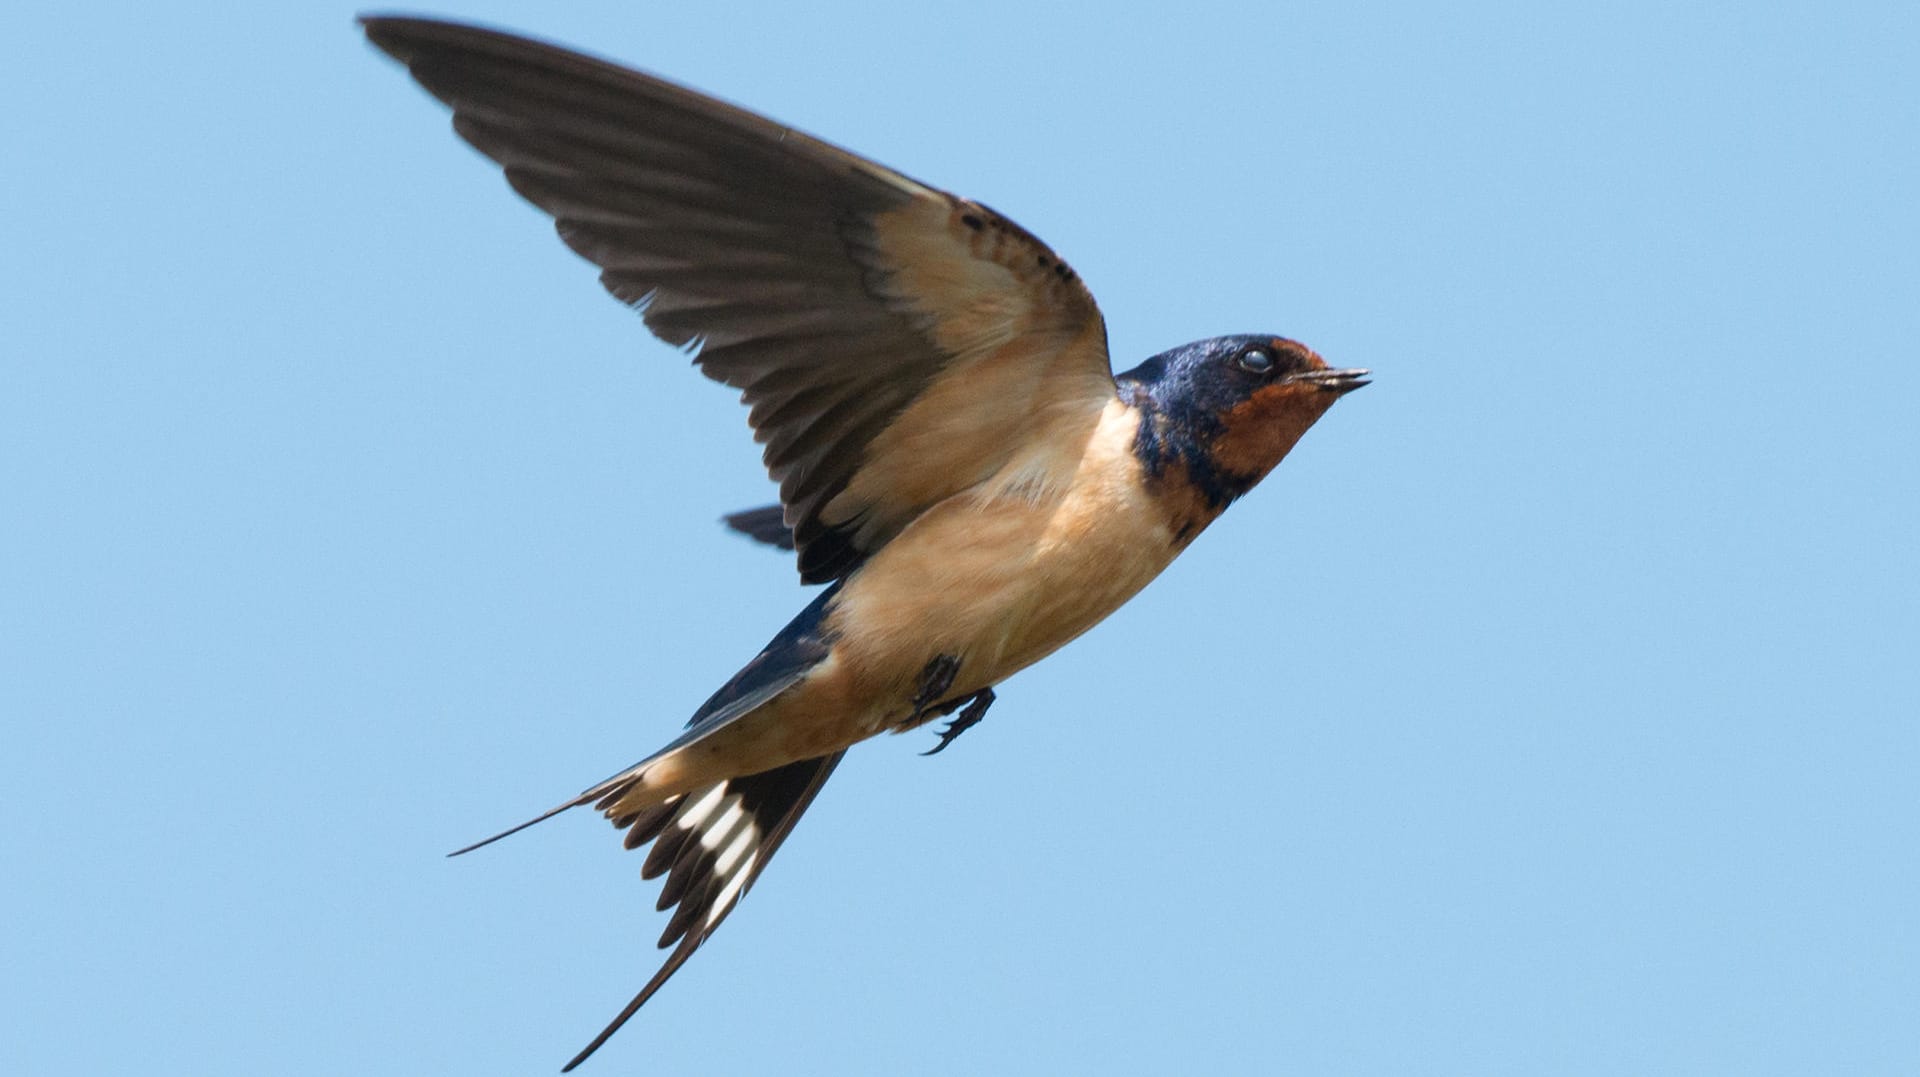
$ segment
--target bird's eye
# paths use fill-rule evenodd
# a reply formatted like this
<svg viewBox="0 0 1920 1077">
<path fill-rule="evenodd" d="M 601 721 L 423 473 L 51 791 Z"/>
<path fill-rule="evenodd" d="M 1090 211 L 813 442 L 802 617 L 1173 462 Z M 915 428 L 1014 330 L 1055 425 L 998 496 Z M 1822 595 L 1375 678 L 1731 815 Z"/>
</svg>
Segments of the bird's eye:
<svg viewBox="0 0 1920 1077">
<path fill-rule="evenodd" d="M 1263 375 L 1271 372 L 1274 367 L 1274 360 L 1270 353 L 1262 349 L 1255 348 L 1240 353 L 1236 358 L 1235 363 L 1242 369 L 1251 373 Z"/>
</svg>

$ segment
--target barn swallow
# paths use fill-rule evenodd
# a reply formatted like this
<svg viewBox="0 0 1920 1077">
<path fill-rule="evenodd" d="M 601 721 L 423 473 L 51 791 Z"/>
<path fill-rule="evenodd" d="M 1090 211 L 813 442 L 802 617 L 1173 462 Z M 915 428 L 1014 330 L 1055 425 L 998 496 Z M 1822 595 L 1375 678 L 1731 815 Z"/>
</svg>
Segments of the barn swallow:
<svg viewBox="0 0 1920 1077">
<path fill-rule="evenodd" d="M 626 1008 L 564 1068 L 577 1067 L 643 1005 L 733 911 L 852 744 L 951 717 L 936 752 L 985 714 L 998 684 L 1086 631 L 1148 584 L 1226 508 L 1261 480 L 1338 397 L 1366 384 L 1367 370 L 1333 369 L 1303 344 L 1269 334 L 1217 337 L 1166 351 L 1117 376 L 1110 366 L 1103 318 L 1079 276 L 1047 246 L 1008 218 L 775 122 L 645 74 L 516 36 L 434 20 L 365 17 L 367 36 L 449 107 L 457 134 L 500 165 L 514 190 L 552 216 L 564 243 L 599 267 L 605 289 L 637 309 L 654 335 L 691 353 L 705 375 L 739 391 L 781 503 L 727 517 L 736 530 L 795 552 L 802 583 L 826 585 L 790 624 L 696 711 L 684 732 L 654 754 L 485 844 L 570 808 L 592 805 L 622 831 L 628 849 L 652 843 L 640 874 L 665 880 L 657 908 L 673 910 L 659 944 L 673 951 Z"/>
</svg>

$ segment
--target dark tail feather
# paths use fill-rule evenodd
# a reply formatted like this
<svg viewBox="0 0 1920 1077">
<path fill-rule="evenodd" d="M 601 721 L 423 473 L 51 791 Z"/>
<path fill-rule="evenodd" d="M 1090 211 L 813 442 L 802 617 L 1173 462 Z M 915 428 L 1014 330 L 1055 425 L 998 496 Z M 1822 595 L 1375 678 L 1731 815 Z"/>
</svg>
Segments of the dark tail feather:
<svg viewBox="0 0 1920 1077">
<path fill-rule="evenodd" d="M 838 583 L 826 588 L 756 656 L 694 714 L 685 732 L 658 752 L 531 819 L 447 855 L 458 856 L 490 844 L 575 807 L 593 803 L 625 830 L 644 816 L 652 821 L 657 833 L 659 821 L 653 814 L 672 805 L 675 797 L 654 795 L 645 788 L 643 780 L 650 766 L 679 750 L 714 734 L 792 686 L 829 653 L 829 647 L 817 634 L 826 606 L 838 592 Z M 628 833 L 629 849 L 654 837 L 643 827 L 644 838 Z M 783 767 L 768 774 L 782 773 Z"/>
<path fill-rule="evenodd" d="M 584 791 L 575 797 L 517 825 L 447 854 L 451 858 L 479 849 L 526 829 L 575 807 L 597 802 L 597 807 L 606 810 L 625 793 L 633 787 L 648 764 L 659 756 L 656 755 L 607 779 Z M 622 825 L 630 825 L 639 815 L 627 816 Z M 662 806 L 670 805 L 672 801 L 668 800 Z"/>
<path fill-rule="evenodd" d="M 796 548 L 792 529 L 785 523 L 783 507 L 778 504 L 731 513 L 722 517 L 723 522 L 730 528 L 746 535 L 757 541 L 790 551 Z"/>
<path fill-rule="evenodd" d="M 588 800 L 576 798 L 548 810 L 535 817 L 496 834 L 446 854 L 449 858 L 460 856 L 491 844 L 572 808 L 584 804 Z"/>
<path fill-rule="evenodd" d="M 644 878 L 666 873 L 665 890 L 679 894 L 660 946 L 675 946 L 661 967 L 619 1014 L 561 1070 L 570 1073 L 620 1029 L 691 956 L 729 914 L 757 878 L 844 755 L 844 751 L 694 790 L 673 802 L 670 817 L 655 810 L 613 818 L 616 826 L 653 829 L 648 838 L 673 844 L 668 858 L 649 856 Z"/>
</svg>

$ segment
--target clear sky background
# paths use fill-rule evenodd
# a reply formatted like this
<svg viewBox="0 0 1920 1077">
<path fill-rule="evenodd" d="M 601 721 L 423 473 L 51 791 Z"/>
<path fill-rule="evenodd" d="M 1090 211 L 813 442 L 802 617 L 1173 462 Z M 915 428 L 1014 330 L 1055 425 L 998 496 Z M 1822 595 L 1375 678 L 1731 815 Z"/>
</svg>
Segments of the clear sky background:
<svg viewBox="0 0 1920 1077">
<path fill-rule="evenodd" d="M 1104 306 L 1119 366 L 1202 335 L 1273 330 L 1378 374 L 1144 595 L 1057 657 L 1007 683 L 989 720 L 935 760 L 928 732 L 856 750 L 737 915 L 585 1073 L 998 1074 L 1909 1074 L 1920 1071 L 1920 434 L 1920 18 L 1911 4 L 1285 4 L 1128 6 L 483 2 L 439 10 L 562 40 L 728 97 L 1007 212 L 1073 261 Z M 0 117 L 0 709 L 7 763 L 0 789 L 0 1071 L 9 1074 L 534 1074 L 554 1072 L 653 970 L 654 891 L 600 819 L 575 814 L 454 862 L 441 854 L 543 808 L 649 752 L 807 600 L 784 557 L 721 532 L 716 516 L 770 499 L 736 402 L 650 336 L 448 127 L 445 112 L 360 39 L 347 5 L 27 5 L 9 14 Z"/>
</svg>

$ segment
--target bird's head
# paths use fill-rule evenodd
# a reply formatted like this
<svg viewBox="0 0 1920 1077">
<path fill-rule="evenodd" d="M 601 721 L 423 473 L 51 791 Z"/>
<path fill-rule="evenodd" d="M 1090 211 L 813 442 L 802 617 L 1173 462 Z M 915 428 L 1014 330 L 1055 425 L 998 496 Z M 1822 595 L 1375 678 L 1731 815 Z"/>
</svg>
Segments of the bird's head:
<svg viewBox="0 0 1920 1077">
<path fill-rule="evenodd" d="M 1196 491 L 1217 509 L 1246 492 L 1279 463 L 1307 429 L 1342 395 L 1367 384 L 1366 369 L 1331 369 L 1319 355 L 1298 342 L 1270 335 L 1238 335 L 1199 341 L 1158 355 L 1117 377 L 1122 397 L 1143 411 L 1136 451 L 1152 476 L 1159 477 L 1171 463 L 1183 465 Z"/>
</svg>

